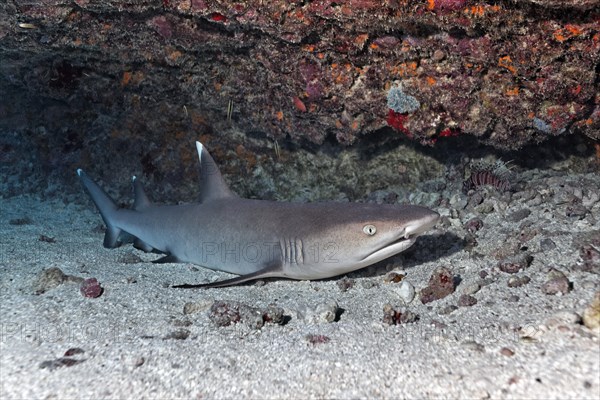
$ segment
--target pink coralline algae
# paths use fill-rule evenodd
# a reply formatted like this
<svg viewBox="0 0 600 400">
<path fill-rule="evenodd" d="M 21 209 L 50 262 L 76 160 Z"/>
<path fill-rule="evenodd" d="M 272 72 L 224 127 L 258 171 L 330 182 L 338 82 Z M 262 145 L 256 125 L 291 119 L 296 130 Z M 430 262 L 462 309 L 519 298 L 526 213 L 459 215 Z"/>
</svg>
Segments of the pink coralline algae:
<svg viewBox="0 0 600 400">
<path fill-rule="evenodd" d="M 100 285 L 96 278 L 87 278 L 81 285 L 80 290 L 81 294 L 85 297 L 92 298 L 97 298 L 103 293 L 103 289 Z"/>
<path fill-rule="evenodd" d="M 429 8 L 435 10 L 441 10 L 456 11 L 462 9 L 465 5 L 467 1 L 465 0 L 428 0 Z"/>
</svg>

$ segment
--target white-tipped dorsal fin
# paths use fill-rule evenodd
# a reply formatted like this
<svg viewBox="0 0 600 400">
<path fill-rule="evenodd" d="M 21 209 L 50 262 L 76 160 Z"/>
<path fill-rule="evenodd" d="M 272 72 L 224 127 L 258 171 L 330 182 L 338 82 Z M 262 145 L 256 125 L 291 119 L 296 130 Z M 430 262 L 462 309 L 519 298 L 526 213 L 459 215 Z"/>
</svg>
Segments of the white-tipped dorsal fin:
<svg viewBox="0 0 600 400">
<path fill-rule="evenodd" d="M 147 196 L 145 192 L 139 179 L 134 175 L 132 178 L 132 182 L 134 193 L 134 203 L 133 208 L 138 211 L 140 211 L 151 206 L 151 202 Z"/>
<path fill-rule="evenodd" d="M 223 179 L 219 170 L 215 162 L 202 143 L 196 140 L 196 146 L 200 163 L 200 193 L 199 198 L 200 202 L 204 202 L 223 198 L 238 197 L 229 188 Z"/>
</svg>

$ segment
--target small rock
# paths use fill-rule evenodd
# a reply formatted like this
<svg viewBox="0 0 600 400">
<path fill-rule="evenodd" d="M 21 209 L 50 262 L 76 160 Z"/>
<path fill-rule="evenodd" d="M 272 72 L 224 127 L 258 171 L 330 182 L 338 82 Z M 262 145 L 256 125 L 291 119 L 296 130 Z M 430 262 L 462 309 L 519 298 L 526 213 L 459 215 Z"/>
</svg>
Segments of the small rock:
<svg viewBox="0 0 600 400">
<path fill-rule="evenodd" d="M 509 296 L 506 300 L 509 302 L 518 302 L 520 299 L 518 295 L 513 295 Z"/>
<path fill-rule="evenodd" d="M 89 278 L 84 280 L 81 284 L 80 289 L 80 293 L 85 297 L 92 298 L 96 298 L 102 295 L 104 290 L 100 285 L 96 278 Z"/>
<path fill-rule="evenodd" d="M 545 238 L 540 241 L 540 250 L 546 252 L 554 249 L 557 247 L 553 240 L 549 238 Z"/>
<path fill-rule="evenodd" d="M 163 338 L 163 340 L 175 339 L 176 340 L 184 340 L 188 338 L 191 332 L 189 330 L 185 329 L 180 329 L 170 333 Z"/>
<path fill-rule="evenodd" d="M 377 286 L 377 283 L 372 280 L 362 280 L 361 283 L 362 288 L 366 289 L 370 289 Z"/>
<path fill-rule="evenodd" d="M 57 287 L 66 281 L 68 277 L 67 275 L 63 273 L 61 269 L 56 267 L 54 267 L 47 269 L 43 270 L 37 275 L 36 279 L 33 284 L 34 292 L 37 295 L 43 294 L 47 291 Z"/>
<path fill-rule="evenodd" d="M 279 323 L 283 323 L 283 318 L 278 318 L 275 311 L 268 309 L 264 311 L 235 301 L 215 301 L 209 311 L 209 319 L 218 326 L 227 326 L 233 323 L 241 322 L 252 329 L 259 329 L 263 326 L 265 322 L 272 322 L 279 321 Z M 267 314 L 267 319 L 264 318 Z"/>
<path fill-rule="evenodd" d="M 213 301 L 211 300 L 203 300 L 205 301 L 193 302 L 188 302 L 184 304 L 183 310 L 183 314 L 186 315 L 197 313 L 208 309 L 213 305 Z"/>
<path fill-rule="evenodd" d="M 276 324 L 283 324 L 285 321 L 285 317 L 283 308 L 270 304 L 263 312 L 263 321 Z"/>
<path fill-rule="evenodd" d="M 444 267 L 438 267 L 431 275 L 428 286 L 422 289 L 420 293 L 421 303 L 426 304 L 430 302 L 444 298 L 454 292 L 456 286 L 454 276 L 450 270 Z"/>
<path fill-rule="evenodd" d="M 493 212 L 494 211 L 494 207 L 492 203 L 488 201 L 487 201 L 474 208 L 479 213 L 484 214 L 488 214 Z"/>
<path fill-rule="evenodd" d="M 440 315 L 447 315 L 457 310 L 459 308 L 455 305 L 448 305 L 439 310 L 438 313 Z"/>
<path fill-rule="evenodd" d="M 526 218 L 531 214 L 531 210 L 525 208 L 514 212 L 510 214 L 506 217 L 507 220 L 511 222 L 518 222 Z"/>
<path fill-rule="evenodd" d="M 508 357 L 512 357 L 515 353 L 513 350 L 507 347 L 504 347 L 500 350 L 500 354 Z"/>
<path fill-rule="evenodd" d="M 415 289 L 413 285 L 409 282 L 405 280 L 400 284 L 398 289 L 397 292 L 400 297 L 405 304 L 410 304 L 413 300 L 415 296 Z"/>
<path fill-rule="evenodd" d="M 317 305 L 314 310 L 314 313 L 312 317 L 312 321 L 319 323 L 330 323 L 335 321 L 337 317 L 338 309 L 338 304 L 334 300 L 330 300 L 332 301 L 322 303 Z"/>
<path fill-rule="evenodd" d="M 393 272 L 388 273 L 384 278 L 384 282 L 387 283 L 397 283 L 401 282 L 404 278 L 405 274 L 400 273 L 392 271 Z"/>
<path fill-rule="evenodd" d="M 477 303 L 477 299 L 475 297 L 468 295 L 464 294 L 459 297 L 458 304 L 459 307 L 469 307 L 474 305 Z"/>
<path fill-rule="evenodd" d="M 589 211 L 587 208 L 580 204 L 576 204 L 568 206 L 567 206 L 565 210 L 565 215 L 570 218 L 582 219 L 586 216 Z"/>
<path fill-rule="evenodd" d="M 74 355 L 86 353 L 85 352 L 83 349 L 79 348 L 70 348 L 64 352 L 64 357 L 70 357 Z"/>
<path fill-rule="evenodd" d="M 498 267 L 502 272 L 513 274 L 518 272 L 526 268 L 530 265 L 533 260 L 532 256 L 526 253 L 515 256 L 511 256 L 506 258 L 502 260 L 498 263 Z"/>
<path fill-rule="evenodd" d="M 390 325 L 396 325 L 400 324 L 413 323 L 419 320 L 419 316 L 418 315 L 404 308 L 400 309 L 395 309 L 389 304 L 385 304 L 383 308 L 383 323 Z"/>
<path fill-rule="evenodd" d="M 466 230 L 471 233 L 473 233 L 479 230 L 483 227 L 483 221 L 479 218 L 475 217 L 465 223 L 464 228 Z"/>
<path fill-rule="evenodd" d="M 552 268 L 548 274 L 548 280 L 543 284 L 541 288 L 542 292 L 548 295 L 553 295 L 560 294 L 564 295 L 570 292 L 571 288 L 571 284 L 565 275 L 561 272 L 553 268 Z"/>
<path fill-rule="evenodd" d="M 529 283 L 531 279 L 530 278 L 529 276 L 525 275 L 523 276 L 512 276 L 509 278 L 507 283 L 508 287 L 515 288 L 523 286 Z"/>
<path fill-rule="evenodd" d="M 580 249 L 580 256 L 583 262 L 583 264 L 579 269 L 585 272 L 592 272 L 600 274 L 600 252 L 599 248 L 595 245 L 591 244 L 584 244 Z"/>
<path fill-rule="evenodd" d="M 345 277 L 343 277 L 336 282 L 336 284 L 341 291 L 345 292 L 352 288 L 355 284 L 355 280 Z"/>
<path fill-rule="evenodd" d="M 61 357 L 54 360 L 45 361 L 41 363 L 39 367 L 42 369 L 54 370 L 61 367 L 70 367 L 81 363 L 85 361 L 85 359 L 82 360 L 65 357 Z"/>
<path fill-rule="evenodd" d="M 588 307 L 583 311 L 582 318 L 584 325 L 591 330 L 598 336 L 600 336 L 600 291 L 597 291 L 592 301 Z"/>
<path fill-rule="evenodd" d="M 480 283 L 475 282 L 468 285 L 462 290 L 462 293 L 466 295 L 472 295 L 480 291 L 481 287 Z"/>
</svg>

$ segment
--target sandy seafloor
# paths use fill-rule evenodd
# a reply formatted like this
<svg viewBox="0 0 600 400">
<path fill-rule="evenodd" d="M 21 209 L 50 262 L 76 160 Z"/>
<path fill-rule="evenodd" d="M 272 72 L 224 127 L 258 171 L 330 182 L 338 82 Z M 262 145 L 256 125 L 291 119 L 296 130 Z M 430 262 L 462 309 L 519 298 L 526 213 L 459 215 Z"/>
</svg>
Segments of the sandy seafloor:
<svg viewBox="0 0 600 400">
<path fill-rule="evenodd" d="M 158 257 L 126 246 L 113 250 L 103 249 L 99 215 L 90 203 L 82 204 L 40 200 L 33 196 L 19 196 L 0 200 L 0 383 L 0 399 L 165 398 L 479 398 L 600 399 L 600 338 L 579 320 L 599 289 L 598 265 L 587 271 L 580 253 L 581 246 L 598 239 L 600 212 L 600 178 L 597 173 L 573 174 L 564 166 L 546 170 L 519 171 L 519 180 L 528 183 L 503 196 L 484 189 L 482 206 L 464 205 L 468 199 L 456 187 L 444 189 L 449 202 L 434 208 L 445 217 L 439 227 L 420 238 L 410 251 L 350 276 L 355 285 L 343 292 L 335 279 L 313 282 L 276 280 L 254 285 L 205 290 L 176 290 L 170 284 L 210 281 L 232 276 L 184 264 L 155 264 L 135 261 L 137 257 L 147 261 Z M 208 318 L 209 308 L 214 300 L 235 300 L 257 308 L 273 304 L 283 308 L 289 319 L 285 325 L 266 324 L 261 330 L 241 323 L 219 328 Z M 34 294 L 34 283 L 39 272 L 54 266 L 73 276 L 98 279 L 105 291 L 99 298 L 82 297 L 78 284 L 67 282 L 40 295 Z M 416 322 L 389 326 L 382 321 L 384 304 L 403 307 L 399 283 L 384 282 L 389 270 L 401 271 L 417 291 L 417 297 L 405 307 L 420 317 Z M 418 291 L 426 286 L 432 272 L 443 265 L 462 280 L 451 296 L 423 305 L 419 299 Z M 550 267 L 563 272 L 573 287 L 563 296 L 543 293 Z M 498 269 L 499 259 L 526 253 L 534 258 L 529 266 L 513 275 Z M 48 368 L 48 364 L 75 347 L 84 351 L 69 358 L 83 361 L 71 366 Z M 342 311 L 335 322 L 320 321 L 319 307 L 336 302 Z M 448 312 L 464 292 L 470 292 L 478 303 Z M 470 240 L 464 224 L 476 216 L 484 223 Z M 529 276 L 530 282 L 518 288 L 506 285 L 511 276 Z M 328 343 L 311 343 L 307 334 L 328 336 Z M 184 304 L 195 303 L 196 313 L 184 314 Z M 28 217 L 30 224 L 15 224 L 16 219 Z M 39 240 L 41 234 L 55 239 L 54 243 Z"/>
</svg>

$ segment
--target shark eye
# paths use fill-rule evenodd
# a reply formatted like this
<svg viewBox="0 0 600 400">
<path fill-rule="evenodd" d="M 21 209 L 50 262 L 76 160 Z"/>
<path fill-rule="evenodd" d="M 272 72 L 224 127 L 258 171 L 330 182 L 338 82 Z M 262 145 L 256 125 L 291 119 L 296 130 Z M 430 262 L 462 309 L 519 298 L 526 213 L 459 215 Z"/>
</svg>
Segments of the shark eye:
<svg viewBox="0 0 600 400">
<path fill-rule="evenodd" d="M 374 225 L 370 224 L 363 226 L 363 232 L 368 235 L 371 236 L 375 234 L 376 232 L 376 228 Z"/>
</svg>

